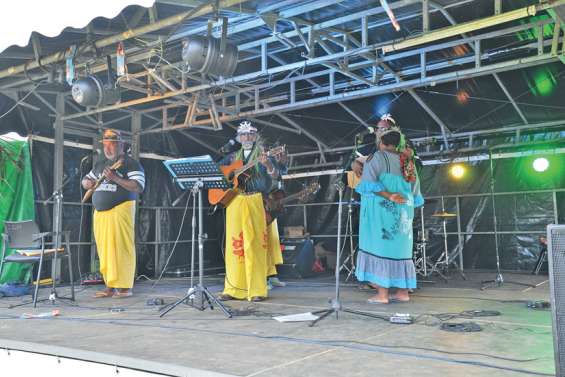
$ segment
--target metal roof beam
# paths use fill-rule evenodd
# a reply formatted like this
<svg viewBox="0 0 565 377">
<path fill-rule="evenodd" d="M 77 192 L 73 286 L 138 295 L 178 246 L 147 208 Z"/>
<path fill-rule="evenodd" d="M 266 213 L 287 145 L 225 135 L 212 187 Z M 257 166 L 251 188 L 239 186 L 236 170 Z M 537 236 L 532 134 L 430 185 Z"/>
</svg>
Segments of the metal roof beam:
<svg viewBox="0 0 565 377">
<path fill-rule="evenodd" d="M 214 11 L 214 6 L 211 4 L 205 4 L 200 7 L 190 11 L 180 13 L 176 15 L 161 20 L 151 24 L 146 25 L 112 36 L 101 39 L 91 44 L 86 44 L 79 47 L 79 53 L 85 52 L 95 48 L 102 48 L 129 39 L 177 24 L 188 19 L 192 19 L 204 15 L 208 14 Z M 0 78 L 8 77 L 34 69 L 41 67 L 37 61 L 23 63 L 25 64 L 9 67 L 0 71 Z M 65 60 L 67 56 L 67 51 L 61 51 L 54 54 L 41 58 L 41 65 L 46 65 L 60 62 Z M 229 6 L 239 4 L 248 0 L 219 0 L 220 6 Z"/>
</svg>

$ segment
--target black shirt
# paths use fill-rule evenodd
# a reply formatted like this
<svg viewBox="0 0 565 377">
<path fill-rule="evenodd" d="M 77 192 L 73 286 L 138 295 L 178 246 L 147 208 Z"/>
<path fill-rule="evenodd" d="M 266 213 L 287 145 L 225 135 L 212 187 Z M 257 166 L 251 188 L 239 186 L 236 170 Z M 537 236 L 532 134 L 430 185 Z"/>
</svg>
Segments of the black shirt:
<svg viewBox="0 0 565 377">
<path fill-rule="evenodd" d="M 127 190 L 116 183 L 105 180 L 95 191 L 92 197 L 92 201 L 94 208 L 98 211 L 103 211 L 108 210 L 126 201 L 137 199 L 138 194 Z M 124 162 L 121 167 L 116 170 L 116 174 L 122 178 L 131 179 L 139 183 L 142 190 L 145 188 L 145 177 L 143 168 L 139 162 L 126 155 L 124 158 Z M 92 170 L 88 173 L 86 177 L 92 180 L 98 180 L 102 175 L 104 168 L 111 166 L 113 162 L 105 159 L 96 163 Z"/>
</svg>

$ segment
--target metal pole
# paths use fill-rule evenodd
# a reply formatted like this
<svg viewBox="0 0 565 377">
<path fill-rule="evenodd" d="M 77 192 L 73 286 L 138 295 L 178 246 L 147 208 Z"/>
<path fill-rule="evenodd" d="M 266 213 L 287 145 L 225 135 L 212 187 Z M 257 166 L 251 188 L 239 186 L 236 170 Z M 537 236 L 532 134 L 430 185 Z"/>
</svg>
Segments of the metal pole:
<svg viewBox="0 0 565 377">
<path fill-rule="evenodd" d="M 498 273 L 497 280 L 500 276 L 501 278 L 500 265 L 499 247 L 498 240 L 497 221 L 496 212 L 496 208 L 494 190 L 495 181 L 494 178 L 494 171 L 493 164 L 492 153 L 489 149 L 489 162 L 490 182 L 491 200 L 493 208 L 493 229 L 495 241 L 495 249 L 496 259 L 497 275 Z"/>
<path fill-rule="evenodd" d="M 343 190 L 344 188 L 342 182 L 338 182 L 337 186 L 338 190 L 339 203 L 338 206 L 337 243 L 337 249 L 336 256 L 337 260 L 336 264 L 335 275 L 336 282 L 335 289 L 335 294 L 336 300 L 334 304 L 335 305 L 339 306 L 339 301 L 340 283 L 339 285 L 340 270 L 339 265 L 340 267 L 341 249 L 341 227 L 342 209 L 343 205 L 342 201 L 343 195 Z M 338 314 L 339 310 L 335 310 L 336 318 L 338 318 Z"/>
<path fill-rule="evenodd" d="M 65 110 L 65 102 L 64 93 L 58 93 L 56 97 L 56 118 L 54 128 L 55 135 L 54 152 L 54 166 L 53 170 L 54 174 L 53 185 L 53 189 L 55 202 L 52 210 L 53 218 L 52 230 L 53 232 L 53 239 L 55 248 L 59 248 L 61 244 L 62 218 L 62 189 L 64 178 L 64 157 L 63 153 L 64 147 L 64 122 L 63 118 Z M 53 258 L 52 264 L 52 268 L 54 272 L 53 277 L 54 281 L 61 277 L 57 273 L 60 262 Z"/>
<path fill-rule="evenodd" d="M 559 223 L 558 213 L 557 198 L 557 193 L 558 192 L 554 191 L 552 193 L 553 206 L 554 214 L 554 223 L 557 224 Z"/>
<path fill-rule="evenodd" d="M 154 252 L 155 268 L 154 277 L 159 277 L 161 270 L 160 256 L 161 252 L 161 226 L 160 228 L 161 220 L 161 208 L 157 208 L 155 212 L 155 240 L 156 242 L 154 246 Z"/>
<path fill-rule="evenodd" d="M 463 238 L 461 232 L 461 228 L 460 207 L 460 199 L 458 195 L 456 198 L 457 224 L 458 241 L 459 255 L 459 266 L 461 271 L 463 271 Z"/>
<path fill-rule="evenodd" d="M 424 208 L 423 205 L 420 209 L 421 224 L 422 238 L 421 243 L 422 241 L 422 261 L 423 275 L 427 277 L 428 276 L 427 271 L 427 262 L 426 247 L 427 239 L 425 231 L 424 214 Z"/>
<path fill-rule="evenodd" d="M 205 236 L 203 232 L 203 218 L 202 195 L 202 182 L 197 182 L 198 188 L 198 206 L 199 210 L 198 219 L 198 240 L 199 262 L 199 283 L 200 287 L 203 287 L 203 277 L 204 273 L 203 264 L 203 252 L 204 246 L 203 242 Z"/>
</svg>

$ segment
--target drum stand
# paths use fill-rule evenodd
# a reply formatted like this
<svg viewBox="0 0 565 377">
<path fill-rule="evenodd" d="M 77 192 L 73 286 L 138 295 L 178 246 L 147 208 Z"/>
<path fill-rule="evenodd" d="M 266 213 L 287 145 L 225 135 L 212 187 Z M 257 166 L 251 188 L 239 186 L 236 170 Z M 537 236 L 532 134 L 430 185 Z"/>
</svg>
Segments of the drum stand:
<svg viewBox="0 0 565 377">
<path fill-rule="evenodd" d="M 429 267 L 433 268 L 433 264 L 428 260 L 426 251 L 427 246 L 428 236 L 425 228 L 424 217 L 424 211 L 423 207 L 420 207 L 420 223 L 421 229 L 418 234 L 416 245 L 416 252 L 414 258 L 414 264 L 417 275 L 424 277 L 428 277 L 428 269 Z M 423 283 L 434 283 L 430 280 L 418 280 L 418 282 Z"/>
<path fill-rule="evenodd" d="M 437 273 L 441 278 L 447 282 L 447 275 L 449 272 L 449 265 L 454 264 L 456 265 L 456 269 L 464 280 L 466 280 L 466 277 L 460 266 L 456 264 L 456 262 L 454 258 L 450 258 L 447 241 L 447 227 L 446 223 L 448 218 L 457 217 L 457 214 L 447 213 L 445 210 L 445 205 L 443 195 L 441 198 L 442 212 L 433 214 L 432 217 L 438 217 L 442 219 L 443 241 L 444 250 L 440 256 L 434 264 L 432 268 L 431 273 Z"/>
</svg>

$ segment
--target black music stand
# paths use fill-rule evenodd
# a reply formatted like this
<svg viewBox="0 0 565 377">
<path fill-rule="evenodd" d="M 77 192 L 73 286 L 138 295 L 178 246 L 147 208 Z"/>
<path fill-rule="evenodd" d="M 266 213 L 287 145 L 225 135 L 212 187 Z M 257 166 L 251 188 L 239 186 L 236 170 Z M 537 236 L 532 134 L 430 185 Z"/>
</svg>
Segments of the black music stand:
<svg viewBox="0 0 565 377">
<path fill-rule="evenodd" d="M 208 307 L 214 309 L 213 303 L 222 310 L 228 318 L 232 317 L 231 311 L 227 308 L 213 295 L 208 290 L 203 283 L 203 277 L 204 273 L 203 264 L 203 240 L 208 236 L 203 233 L 202 189 L 208 189 L 212 188 L 225 189 L 229 187 L 225 178 L 219 167 L 209 155 L 200 156 L 164 161 L 165 166 L 170 173 L 174 180 L 182 190 L 191 190 L 194 199 L 193 203 L 196 204 L 196 198 L 198 198 L 198 247 L 199 269 L 199 283 L 194 287 L 191 276 L 191 286 L 185 296 L 177 301 L 163 308 L 160 317 L 162 317 L 180 304 L 184 302 L 202 311 Z M 195 213 L 193 210 L 192 229 L 192 255 L 194 255 L 194 243 L 196 224 Z M 195 305 L 194 300 L 198 295 L 200 298 L 200 305 Z M 191 265 L 191 271 L 193 271 L 193 262 Z"/>
</svg>

